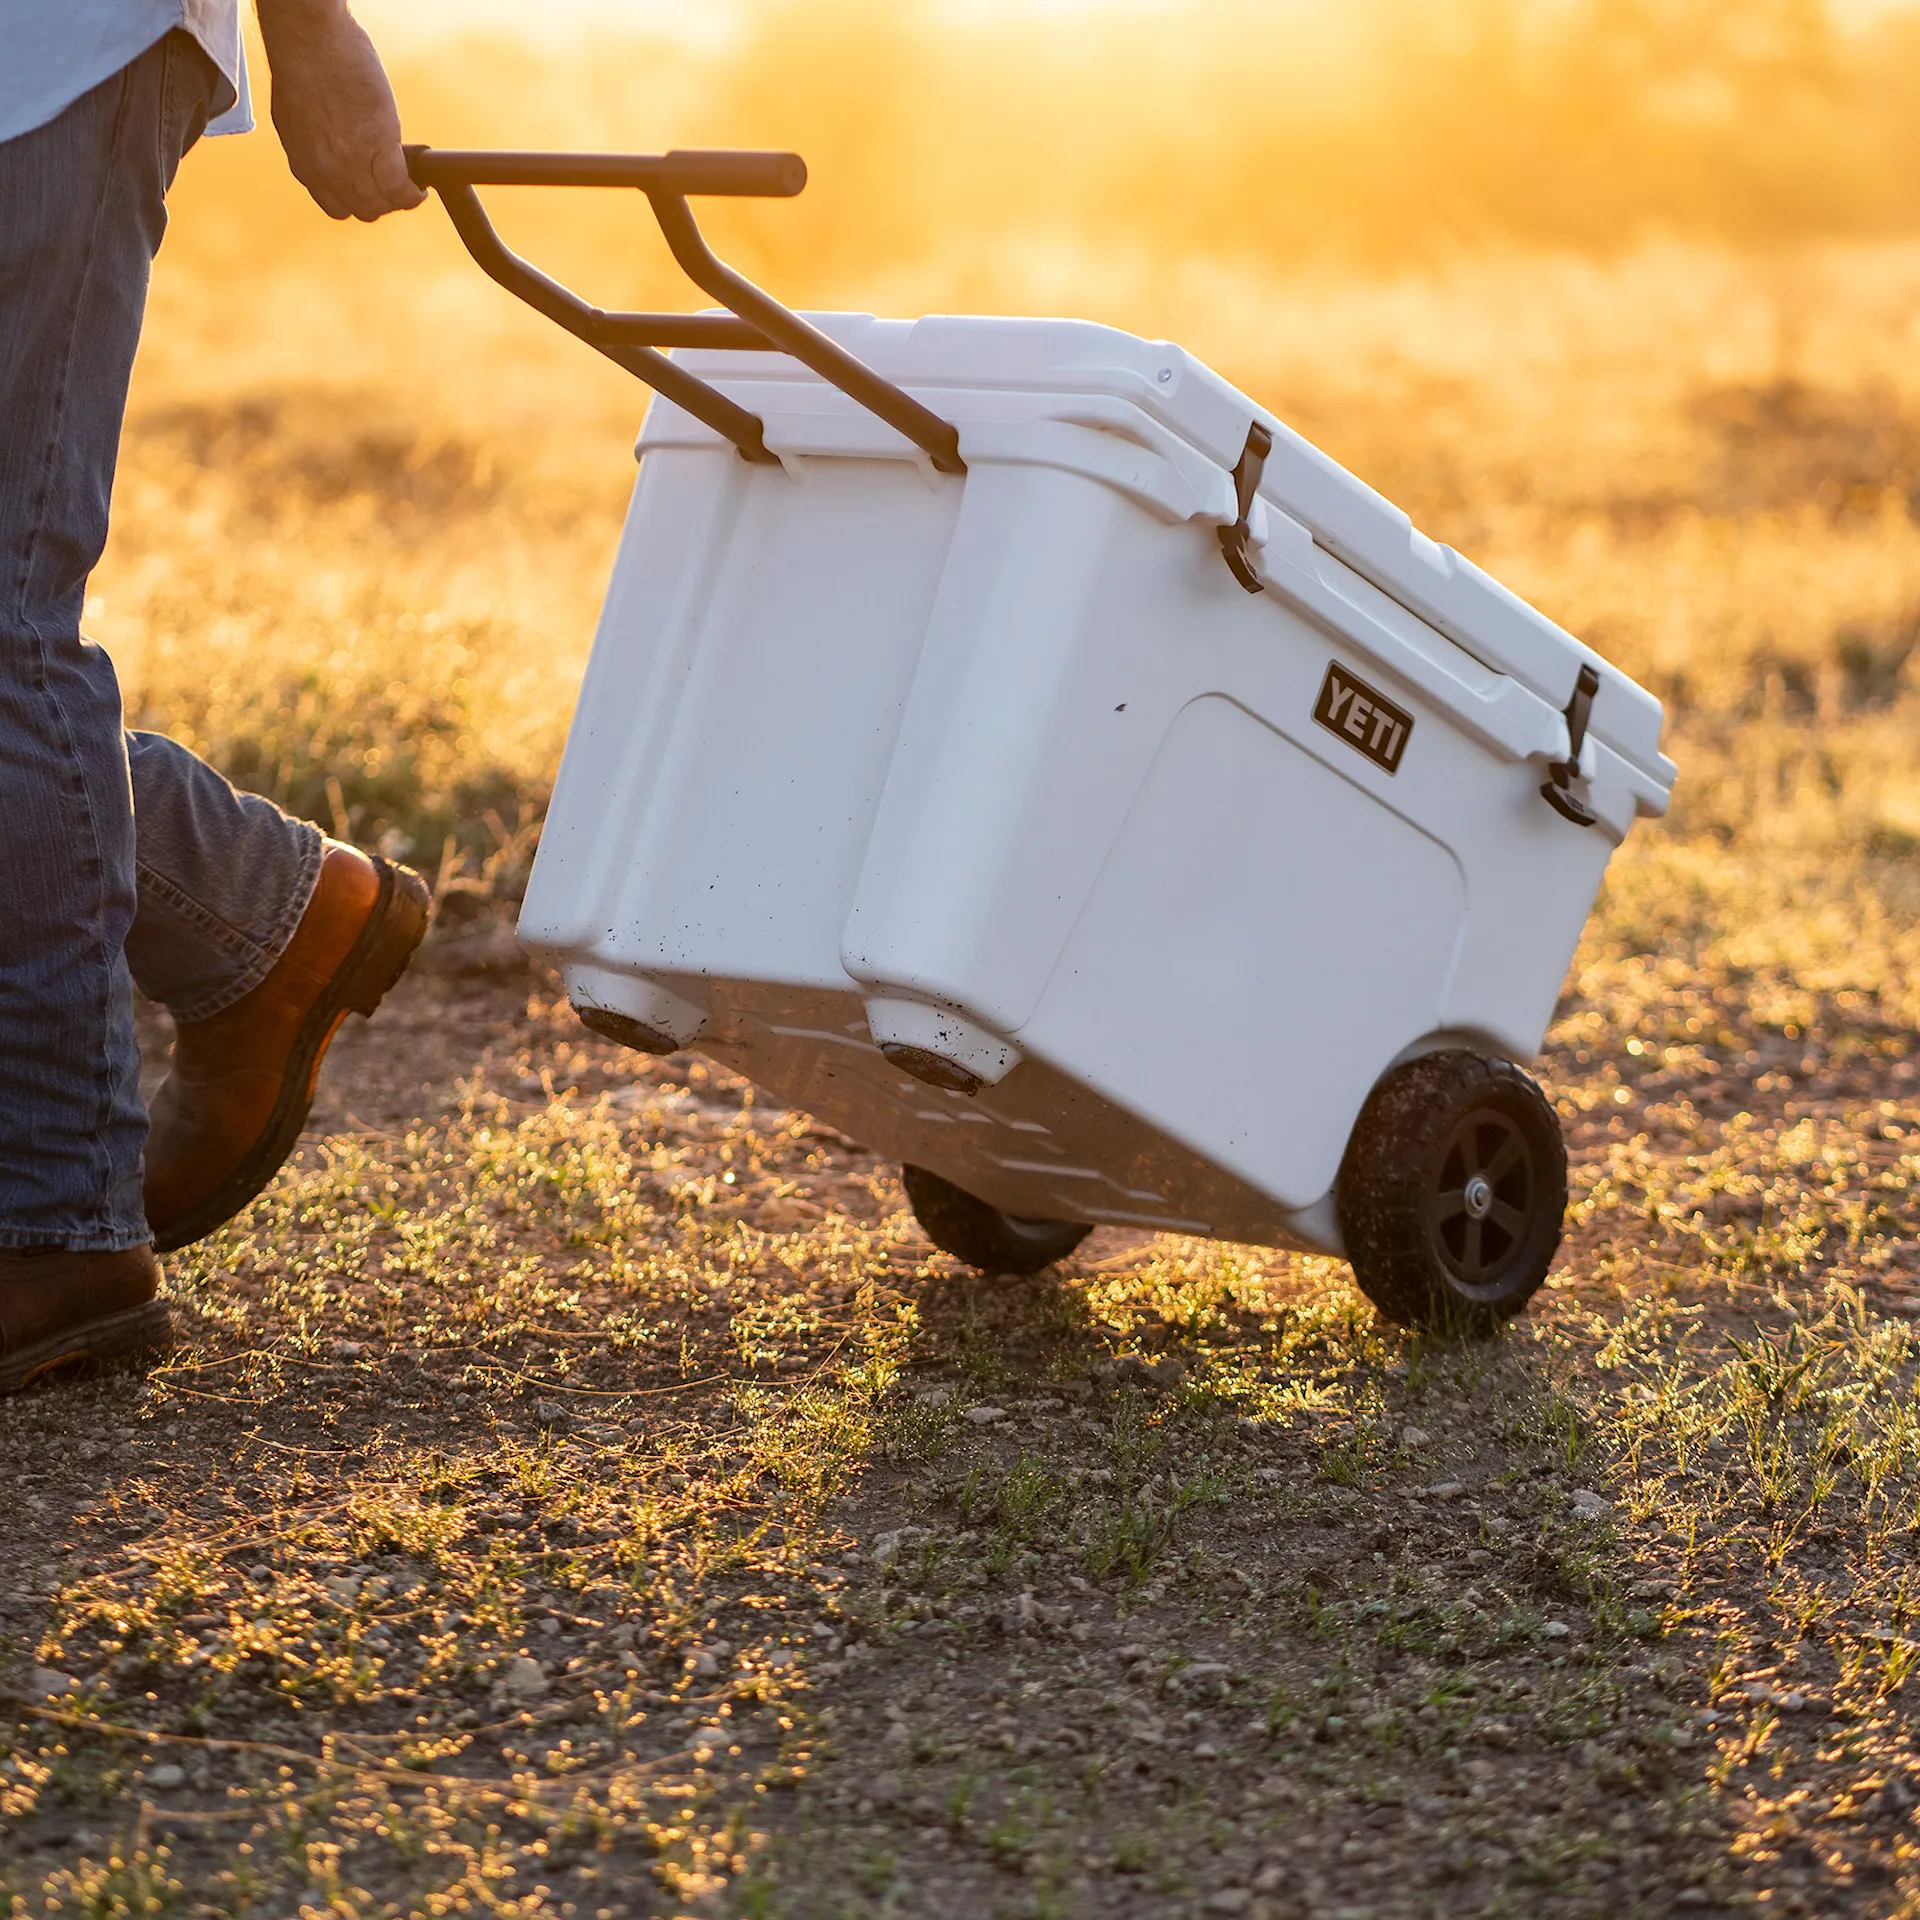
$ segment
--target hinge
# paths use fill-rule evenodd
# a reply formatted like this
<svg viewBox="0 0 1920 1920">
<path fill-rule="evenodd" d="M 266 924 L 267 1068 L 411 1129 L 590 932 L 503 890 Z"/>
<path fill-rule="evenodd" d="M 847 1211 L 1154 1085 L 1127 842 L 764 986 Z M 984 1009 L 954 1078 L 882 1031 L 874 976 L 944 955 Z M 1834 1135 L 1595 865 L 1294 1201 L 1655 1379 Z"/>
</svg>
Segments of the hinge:
<svg viewBox="0 0 1920 1920">
<path fill-rule="evenodd" d="M 1581 665 L 1574 691 L 1565 711 L 1569 743 L 1568 759 L 1549 765 L 1549 778 L 1539 791 L 1558 814 L 1577 826 L 1592 827 L 1598 816 L 1572 791 L 1571 782 L 1577 775 L 1593 702 L 1601 683 L 1598 673 L 1590 664 Z"/>
<path fill-rule="evenodd" d="M 1273 433 L 1257 420 L 1251 425 L 1245 446 L 1233 473 L 1238 517 L 1232 526 L 1220 528 L 1218 536 L 1225 560 L 1236 581 L 1249 593 L 1259 594 L 1264 588 L 1248 554 L 1251 510 L 1273 442 Z"/>
</svg>

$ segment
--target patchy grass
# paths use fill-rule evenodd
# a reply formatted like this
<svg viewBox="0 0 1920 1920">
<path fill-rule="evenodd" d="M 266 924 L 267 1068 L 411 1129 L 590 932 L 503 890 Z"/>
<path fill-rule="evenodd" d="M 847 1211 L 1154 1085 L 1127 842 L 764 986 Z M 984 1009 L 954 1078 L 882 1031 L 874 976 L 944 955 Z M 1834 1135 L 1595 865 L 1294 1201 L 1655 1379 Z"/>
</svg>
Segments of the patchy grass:
<svg viewBox="0 0 1920 1920">
<path fill-rule="evenodd" d="M 409 1049 L 443 1089 L 436 1115 L 327 1129 L 248 1216 L 171 1267 L 185 1347 L 152 1373 L 45 1387 L 0 1411 L 16 1459 L 0 1880 L 17 1913 L 670 1914 L 1018 1913 L 1661 1912 L 1764 1898 L 1784 1912 L 1891 1912 L 1920 1889 L 1907 1817 L 1920 1798 L 1907 1685 L 1920 1647 L 1920 1428 L 1911 1411 L 1920 1284 L 1920 1159 L 1898 1118 L 1909 1052 L 1844 1021 L 1804 1026 L 1780 1066 L 1757 992 L 1715 994 L 1717 1027 L 1664 1047 L 1596 1046 L 1595 1006 L 1569 1000 L 1549 1065 L 1573 1145 L 1579 1195 L 1567 1257 L 1533 1314 L 1490 1346 L 1435 1346 L 1381 1325 L 1330 1263 L 1112 1232 L 1037 1282 L 987 1281 L 927 1253 L 887 1167 L 698 1062 L 640 1063 L 577 1034 L 549 988 L 423 978 L 341 1059 L 333 1100 L 374 1104 L 373 1066 Z M 1638 976 L 1634 1032 L 1687 1034 L 1700 978 Z"/>
</svg>

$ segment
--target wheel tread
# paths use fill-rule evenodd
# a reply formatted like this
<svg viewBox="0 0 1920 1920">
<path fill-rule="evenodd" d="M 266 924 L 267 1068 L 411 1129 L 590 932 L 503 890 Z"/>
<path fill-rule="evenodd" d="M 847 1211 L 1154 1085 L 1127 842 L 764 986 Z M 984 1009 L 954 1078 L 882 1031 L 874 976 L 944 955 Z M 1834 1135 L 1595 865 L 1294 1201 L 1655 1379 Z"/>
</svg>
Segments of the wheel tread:
<svg viewBox="0 0 1920 1920">
<path fill-rule="evenodd" d="M 924 1168 L 909 1165 L 902 1168 L 902 1181 L 917 1221 L 938 1249 L 981 1271 L 1029 1276 L 1068 1256 L 1092 1230 L 1091 1225 L 1055 1220 L 1017 1219 Z"/>
<path fill-rule="evenodd" d="M 1522 1310 L 1545 1277 L 1560 1240 L 1566 1184 L 1566 1155 L 1556 1116 L 1535 1080 L 1512 1061 L 1457 1049 L 1419 1056 L 1391 1072 L 1375 1089 L 1356 1124 L 1336 1185 L 1336 1203 L 1356 1281 L 1383 1315 L 1396 1323 L 1429 1330 L 1486 1333 Z M 1514 1283 L 1496 1300 L 1476 1299 L 1452 1290 L 1428 1250 L 1425 1214 L 1427 1173 L 1462 1114 L 1481 1100 L 1531 1117 L 1545 1152 L 1545 1192 L 1560 1199 L 1551 1234 L 1545 1235 Z"/>
</svg>

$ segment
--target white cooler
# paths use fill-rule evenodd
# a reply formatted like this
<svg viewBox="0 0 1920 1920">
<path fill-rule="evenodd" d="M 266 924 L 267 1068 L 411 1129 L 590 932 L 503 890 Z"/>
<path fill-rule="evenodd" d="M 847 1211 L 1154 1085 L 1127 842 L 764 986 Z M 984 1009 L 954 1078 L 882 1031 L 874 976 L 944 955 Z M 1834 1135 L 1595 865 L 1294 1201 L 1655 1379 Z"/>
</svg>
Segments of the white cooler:
<svg viewBox="0 0 1920 1920">
<path fill-rule="evenodd" d="M 1075 321 L 810 315 L 813 327 L 956 430 L 965 474 L 946 473 L 892 426 L 786 354 L 695 347 L 674 363 L 762 423 L 762 461 L 660 398 L 639 440 L 640 475 L 519 926 L 592 1026 L 658 1052 L 695 1047 L 910 1169 L 909 1192 L 935 1240 L 983 1265 L 1030 1271 L 1101 1223 L 1340 1253 L 1393 1318 L 1494 1320 L 1518 1308 L 1548 1270 L 1564 1205 L 1564 1154 L 1551 1108 L 1514 1063 L 1535 1054 L 1609 856 L 1637 816 L 1664 813 L 1673 781 L 1657 701 L 1178 348 Z"/>
</svg>

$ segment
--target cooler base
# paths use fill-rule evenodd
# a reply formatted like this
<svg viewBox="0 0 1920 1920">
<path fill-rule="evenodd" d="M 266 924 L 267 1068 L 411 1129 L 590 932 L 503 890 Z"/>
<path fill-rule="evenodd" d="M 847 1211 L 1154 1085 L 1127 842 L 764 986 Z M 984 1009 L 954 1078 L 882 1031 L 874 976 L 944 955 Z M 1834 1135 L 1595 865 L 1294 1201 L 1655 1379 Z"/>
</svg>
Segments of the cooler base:
<svg viewBox="0 0 1920 1920">
<path fill-rule="evenodd" d="M 961 1188 L 1016 1216 L 1125 1226 L 1334 1255 L 1344 1252 L 1330 1194 L 1306 1209 L 1287 1208 L 1030 1055 L 998 1082 L 971 1096 L 931 1087 L 891 1064 L 874 1044 L 860 995 L 731 981 L 708 981 L 697 988 L 711 1010 L 694 1045 L 792 1107 L 811 1114 L 886 1158 L 931 1169 Z"/>
</svg>

